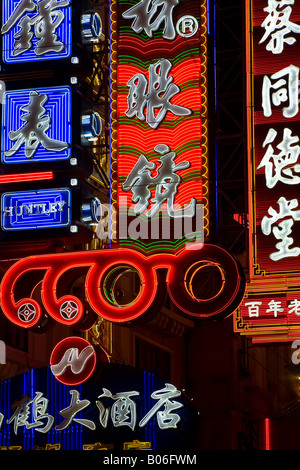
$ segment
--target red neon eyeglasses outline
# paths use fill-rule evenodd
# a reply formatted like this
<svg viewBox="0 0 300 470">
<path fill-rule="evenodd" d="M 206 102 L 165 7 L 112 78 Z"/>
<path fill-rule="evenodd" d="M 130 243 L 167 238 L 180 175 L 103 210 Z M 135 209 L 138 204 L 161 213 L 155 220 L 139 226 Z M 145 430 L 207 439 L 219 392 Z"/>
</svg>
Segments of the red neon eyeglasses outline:
<svg viewBox="0 0 300 470">
<path fill-rule="evenodd" d="M 184 313 L 190 315 L 196 319 L 207 319 L 212 317 L 227 316 L 237 308 L 243 297 L 245 289 L 245 283 L 239 267 L 234 258 L 223 249 L 217 246 L 204 244 L 197 250 L 183 250 L 176 254 L 162 253 L 146 256 L 134 250 L 121 248 L 95 251 L 53 254 L 27 257 L 17 262 L 5 273 L 0 286 L 1 308 L 8 319 L 19 326 L 27 328 L 34 326 L 40 321 L 42 313 L 41 305 L 34 299 L 30 297 L 16 301 L 14 294 L 16 284 L 21 278 L 23 274 L 33 270 L 46 270 L 42 281 L 41 294 L 42 304 L 50 316 L 60 323 L 68 325 L 73 325 L 80 321 L 84 313 L 83 301 L 72 295 L 67 294 L 57 299 L 57 288 L 60 278 L 67 270 L 80 267 L 84 267 L 88 269 L 85 280 L 85 291 L 88 302 L 93 311 L 101 317 L 109 321 L 121 323 L 134 321 L 149 311 L 156 301 L 159 290 L 157 271 L 162 268 L 167 270 L 166 279 L 166 286 L 171 299 Z M 117 305 L 107 298 L 104 293 L 103 288 L 107 274 L 116 267 L 126 265 L 138 271 L 141 281 L 141 290 L 135 301 L 123 306 Z M 212 298 L 207 300 L 196 299 L 186 281 L 186 273 L 198 260 L 217 265 L 222 272 L 223 284 L 219 293 Z M 76 303 L 78 310 L 76 314 L 70 318 L 66 318 L 61 315 L 62 306 L 69 302 Z M 20 309 L 24 312 L 23 319 L 20 318 Z"/>
</svg>

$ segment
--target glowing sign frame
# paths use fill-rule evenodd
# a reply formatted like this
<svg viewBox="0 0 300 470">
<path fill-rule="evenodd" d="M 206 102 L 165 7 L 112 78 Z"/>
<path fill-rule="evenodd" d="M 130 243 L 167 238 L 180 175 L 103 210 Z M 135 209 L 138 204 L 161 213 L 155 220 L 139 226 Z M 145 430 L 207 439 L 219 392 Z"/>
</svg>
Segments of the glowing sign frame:
<svg viewBox="0 0 300 470">
<path fill-rule="evenodd" d="M 69 226 L 71 222 L 71 192 L 69 188 L 62 188 L 58 189 L 44 189 L 33 191 L 9 192 L 1 194 L 1 228 L 5 231 L 18 231 L 38 229 L 60 228 Z"/>
<path fill-rule="evenodd" d="M 55 87 L 35 88 L 6 91 L 4 94 L 4 102 L 2 108 L 1 141 L 1 163 L 7 165 L 22 164 L 68 160 L 71 156 L 72 134 L 72 94 L 70 86 Z M 5 152 L 12 148 L 12 142 L 9 136 L 9 132 L 25 128 L 26 124 L 21 118 L 23 116 L 28 116 L 23 109 L 30 101 L 30 92 L 38 93 L 40 95 L 46 95 L 47 99 L 43 106 L 46 116 L 50 117 L 49 128 L 45 133 L 49 138 L 67 143 L 67 148 L 62 151 L 48 150 L 40 144 L 31 159 L 26 157 L 24 149 L 24 143 L 12 156 L 5 156 Z"/>
<path fill-rule="evenodd" d="M 2 41 L 3 61 L 8 64 L 18 64 L 28 62 L 36 62 L 67 58 L 71 56 L 72 52 L 72 6 L 70 1 L 70 4 L 60 9 L 61 12 L 65 14 L 64 20 L 62 22 L 58 27 L 55 33 L 57 36 L 65 46 L 61 52 L 49 52 L 44 55 L 40 56 L 35 55 L 34 51 L 37 41 L 36 36 L 32 37 L 32 47 L 27 51 L 15 57 L 13 54 L 15 40 L 14 35 L 18 33 L 19 29 L 17 23 L 7 32 L 4 35 L 2 32 Z M 2 0 L 2 25 L 4 25 L 11 16 L 16 7 L 21 3 L 20 0 Z M 33 17 L 36 12 L 32 13 L 26 13 L 29 18 Z"/>
<path fill-rule="evenodd" d="M 182 3 L 174 19 L 179 17 L 186 18 L 187 11 L 196 17 L 200 26 L 196 34 L 189 37 L 183 37 L 178 33 L 173 41 L 161 37 L 162 27 L 150 38 L 144 34 L 137 34 L 131 28 L 132 20 L 121 18 L 121 13 L 133 6 L 113 0 L 111 4 L 111 94 L 112 99 L 111 112 L 112 122 L 111 149 L 112 202 L 122 213 L 132 206 L 131 193 L 126 193 L 120 188 L 137 161 L 138 157 L 143 154 L 151 162 L 159 160 L 154 150 L 156 144 L 166 144 L 176 155 L 176 163 L 191 161 L 191 168 L 179 172 L 182 179 L 175 203 L 181 207 L 188 205 L 194 197 L 198 204 L 204 204 L 204 237 L 209 236 L 208 205 L 208 169 L 207 146 L 207 93 L 206 74 L 207 48 L 206 1 L 196 2 L 188 1 L 188 7 Z M 172 103 L 191 109 L 192 115 L 180 117 L 168 112 L 164 120 L 157 129 L 152 129 L 144 122 L 126 117 L 126 97 L 128 93 L 127 82 L 135 73 L 143 73 L 148 79 L 148 66 L 163 58 L 170 61 L 172 65 L 169 77 L 173 77 L 173 83 L 179 86 L 180 93 L 171 100 Z M 118 240 L 119 245 L 133 247 L 149 254 L 162 249 L 170 251 L 180 249 L 185 240 L 159 240 L 158 242 L 126 239 Z M 117 221 L 112 223 L 112 233 L 118 233 Z M 121 206 L 118 201 L 127 197 L 127 206 Z"/>
<path fill-rule="evenodd" d="M 63 384 L 72 386 L 80 384 L 88 380 L 95 370 L 96 364 L 96 354 L 94 348 L 86 339 L 79 337 L 71 337 L 73 336 L 62 339 L 52 351 L 50 358 L 50 365 L 51 371 L 57 380 Z"/>
<path fill-rule="evenodd" d="M 277 146 L 281 144 L 285 127 L 291 129 L 292 136 L 296 136 L 299 125 L 300 113 L 287 114 L 288 107 L 286 102 L 281 102 L 278 94 L 279 105 L 271 93 L 272 86 L 280 86 L 279 80 L 288 82 L 290 75 L 278 76 L 291 65 L 299 67 L 300 39 L 299 34 L 295 35 L 296 42 L 290 44 L 286 43 L 281 53 L 273 53 L 267 49 L 266 40 L 262 41 L 264 31 L 262 25 L 268 14 L 257 0 L 248 0 L 246 7 L 246 45 L 247 89 L 248 151 L 249 229 L 250 233 L 249 254 L 249 267 L 251 280 L 260 277 L 284 275 L 290 277 L 299 273 L 299 261 L 297 256 L 289 256 L 273 262 L 270 257 L 271 253 L 275 251 L 279 238 L 276 239 L 273 233 L 267 235 L 262 232 L 262 220 L 269 222 L 266 217 L 270 217 L 269 208 L 279 213 L 279 208 L 282 203 L 282 195 L 288 202 L 298 197 L 297 184 L 287 184 L 287 177 L 284 181 L 278 181 L 272 188 L 267 186 L 267 174 L 270 170 L 265 167 L 266 152 L 273 148 L 273 153 L 277 156 L 281 152 Z M 300 11 L 299 4 L 292 4 L 290 20 L 299 28 L 300 22 Z M 299 246 L 300 242 L 300 225 L 299 222 L 293 224 L 293 243 L 291 247 Z M 271 100 L 271 110 L 264 105 Z M 273 128 L 272 135 L 268 133 Z"/>
</svg>

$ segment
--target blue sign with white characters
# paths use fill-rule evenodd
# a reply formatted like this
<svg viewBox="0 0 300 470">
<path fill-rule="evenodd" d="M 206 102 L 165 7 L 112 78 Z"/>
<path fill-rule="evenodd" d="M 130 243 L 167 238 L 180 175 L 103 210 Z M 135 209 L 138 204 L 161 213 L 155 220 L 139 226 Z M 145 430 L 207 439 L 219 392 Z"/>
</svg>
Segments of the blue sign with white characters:
<svg viewBox="0 0 300 470">
<path fill-rule="evenodd" d="M 45 61 L 70 57 L 72 50 L 72 19 L 71 0 L 2 0 L 2 26 L 1 30 L 2 36 L 3 61 L 8 64 L 41 61 Z"/>
<path fill-rule="evenodd" d="M 43 162 L 67 160 L 71 154 L 71 122 L 72 118 L 71 99 L 71 89 L 67 86 L 53 87 L 7 91 L 4 95 L 4 102 L 2 108 L 2 119 L 1 146 L 2 164 L 17 164 L 31 162 Z"/>
<path fill-rule="evenodd" d="M 8 192 L 2 194 L 1 201 L 1 219 L 2 230 L 9 231 L 15 231 L 39 229 L 67 227 L 71 221 L 71 191 L 66 187 L 61 189 L 45 189 L 34 191 Z"/>
</svg>

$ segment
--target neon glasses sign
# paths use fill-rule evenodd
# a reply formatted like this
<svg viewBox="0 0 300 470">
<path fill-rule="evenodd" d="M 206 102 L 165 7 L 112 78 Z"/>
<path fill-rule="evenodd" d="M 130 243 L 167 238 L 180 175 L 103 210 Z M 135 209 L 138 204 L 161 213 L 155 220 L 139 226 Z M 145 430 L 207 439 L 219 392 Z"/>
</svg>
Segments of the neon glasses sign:
<svg viewBox="0 0 300 470">
<path fill-rule="evenodd" d="M 3 60 L 7 63 L 18 63 L 40 61 L 45 61 L 60 58 L 66 58 L 71 55 L 72 41 L 72 12 L 70 0 L 44 0 L 40 1 L 34 0 L 2 0 L 2 29 L 1 27 L 3 50 Z"/>
<path fill-rule="evenodd" d="M 50 161 L 60 161 L 69 159 L 71 154 L 72 136 L 71 130 L 72 118 L 72 110 L 71 91 L 70 87 L 52 87 L 9 91 L 5 92 L 2 113 L 2 140 L 1 145 L 2 163 L 10 165 L 22 163 Z"/>
</svg>

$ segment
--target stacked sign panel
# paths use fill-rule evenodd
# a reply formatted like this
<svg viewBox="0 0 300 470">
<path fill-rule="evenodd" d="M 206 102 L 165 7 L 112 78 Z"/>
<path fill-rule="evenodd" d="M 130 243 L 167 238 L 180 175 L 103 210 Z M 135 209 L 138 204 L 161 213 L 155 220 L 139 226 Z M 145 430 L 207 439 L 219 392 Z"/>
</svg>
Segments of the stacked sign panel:
<svg viewBox="0 0 300 470">
<path fill-rule="evenodd" d="M 295 334 L 300 325 L 299 294 L 300 216 L 299 193 L 300 173 L 299 114 L 300 30 L 300 4 L 293 0 L 274 1 L 268 0 L 247 1 L 247 87 L 249 191 L 249 224 L 250 280 L 245 298 L 237 315 L 236 330 L 252 336 L 256 341 L 276 340 L 283 341 Z"/>
</svg>

